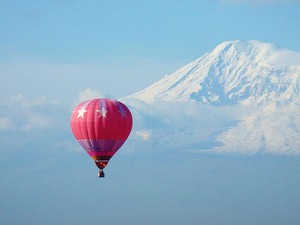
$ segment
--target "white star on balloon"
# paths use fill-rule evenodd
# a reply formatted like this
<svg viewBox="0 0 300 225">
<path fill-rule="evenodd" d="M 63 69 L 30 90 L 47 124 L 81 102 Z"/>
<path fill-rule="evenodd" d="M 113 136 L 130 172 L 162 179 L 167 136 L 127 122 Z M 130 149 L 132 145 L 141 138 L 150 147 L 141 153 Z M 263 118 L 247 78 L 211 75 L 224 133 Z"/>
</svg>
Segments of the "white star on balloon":
<svg viewBox="0 0 300 225">
<path fill-rule="evenodd" d="M 78 110 L 78 114 L 77 118 L 81 117 L 84 118 L 84 113 L 88 111 L 84 109 L 86 108 L 81 108 L 83 109 Z"/>
<path fill-rule="evenodd" d="M 99 110 L 97 110 L 95 111 L 99 113 L 98 118 L 103 116 L 104 117 L 106 118 L 106 114 L 108 111 L 104 108 L 103 107 Z"/>
</svg>

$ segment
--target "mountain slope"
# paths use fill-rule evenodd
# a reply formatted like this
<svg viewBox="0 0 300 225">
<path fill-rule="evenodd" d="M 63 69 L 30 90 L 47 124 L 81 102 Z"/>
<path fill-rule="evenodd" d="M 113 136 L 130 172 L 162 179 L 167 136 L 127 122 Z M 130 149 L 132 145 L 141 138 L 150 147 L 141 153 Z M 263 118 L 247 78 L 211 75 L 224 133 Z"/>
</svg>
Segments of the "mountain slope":
<svg viewBox="0 0 300 225">
<path fill-rule="evenodd" d="M 215 49 L 178 70 L 173 74 L 165 76 L 161 80 L 142 91 L 130 96 L 130 98 L 136 98 L 147 102 L 164 101 L 187 101 L 192 100 L 203 104 L 224 105 L 242 103 L 248 103 L 249 101 L 262 102 L 270 100 L 276 100 L 287 99 L 293 101 L 299 102 L 300 70 L 300 54 L 298 53 L 278 48 L 273 45 L 256 41 L 239 41 L 224 42 L 215 48 Z"/>
<path fill-rule="evenodd" d="M 242 153 L 247 154 L 266 153 L 292 155 L 300 155 L 300 99 L 299 95 L 300 81 L 300 53 L 294 52 L 274 46 L 274 45 L 257 41 L 238 41 L 225 42 L 219 45 L 215 49 L 171 74 L 164 77 L 159 81 L 141 91 L 122 99 L 133 108 L 135 121 L 134 134 L 132 135 L 130 148 L 154 150 L 173 150 L 195 152 Z"/>
</svg>

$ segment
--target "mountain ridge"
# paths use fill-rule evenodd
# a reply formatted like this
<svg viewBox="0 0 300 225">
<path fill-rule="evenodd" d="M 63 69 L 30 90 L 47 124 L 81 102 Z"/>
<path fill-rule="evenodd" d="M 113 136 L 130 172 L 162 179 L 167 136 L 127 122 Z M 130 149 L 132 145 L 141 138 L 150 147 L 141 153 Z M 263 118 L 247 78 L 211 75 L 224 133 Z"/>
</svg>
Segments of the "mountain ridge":
<svg viewBox="0 0 300 225">
<path fill-rule="evenodd" d="M 300 98 L 299 94 L 300 82 L 300 53 L 277 47 L 275 45 L 254 40 L 248 41 L 237 40 L 224 42 L 208 53 L 168 75 L 141 91 L 123 99 L 133 110 L 136 123 L 131 141 L 137 149 L 167 149 L 175 151 L 183 151 L 193 153 L 222 153 L 300 155 Z"/>
<path fill-rule="evenodd" d="M 149 103 L 157 101 L 195 101 L 201 104 L 224 105 L 236 104 L 240 103 L 245 104 L 255 101 L 259 103 L 270 100 L 277 100 L 288 99 L 299 103 L 300 65 L 290 65 L 283 62 L 291 55 L 295 58 L 300 60 L 300 53 L 290 51 L 276 46 L 272 44 L 260 42 L 255 40 L 249 41 L 238 40 L 223 42 L 214 49 L 201 57 L 182 67 L 173 73 L 165 76 L 157 82 L 143 90 L 128 97 L 129 98 L 136 98 Z"/>
</svg>

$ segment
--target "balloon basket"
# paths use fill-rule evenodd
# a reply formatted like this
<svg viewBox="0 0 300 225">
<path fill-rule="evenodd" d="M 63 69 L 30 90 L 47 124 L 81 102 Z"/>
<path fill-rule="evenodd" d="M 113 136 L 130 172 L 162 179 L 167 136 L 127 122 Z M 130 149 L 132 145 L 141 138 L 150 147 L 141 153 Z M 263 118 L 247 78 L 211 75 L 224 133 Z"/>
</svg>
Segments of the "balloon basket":
<svg viewBox="0 0 300 225">
<path fill-rule="evenodd" d="M 105 177 L 105 173 L 104 172 L 100 170 L 98 173 L 98 177 L 100 178 L 104 178 Z"/>
</svg>

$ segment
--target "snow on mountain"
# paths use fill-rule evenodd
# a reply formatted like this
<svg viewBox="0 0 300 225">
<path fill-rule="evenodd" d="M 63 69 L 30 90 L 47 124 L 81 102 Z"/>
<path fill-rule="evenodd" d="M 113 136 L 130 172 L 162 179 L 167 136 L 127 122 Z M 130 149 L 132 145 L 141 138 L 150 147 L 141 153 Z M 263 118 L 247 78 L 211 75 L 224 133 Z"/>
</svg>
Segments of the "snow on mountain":
<svg viewBox="0 0 300 225">
<path fill-rule="evenodd" d="M 147 102 L 164 101 L 187 101 L 192 100 L 204 104 L 223 105 L 241 103 L 246 103 L 250 101 L 261 102 L 268 100 L 273 100 L 288 99 L 292 101 L 299 101 L 298 95 L 300 79 L 299 80 L 300 68 L 300 53 L 298 53 L 278 48 L 273 45 L 256 41 L 239 41 L 225 42 L 216 47 L 215 49 L 178 70 L 173 74 L 165 76 L 161 80 L 142 91 L 130 96 Z"/>
<path fill-rule="evenodd" d="M 299 105 L 288 103 L 278 106 L 278 102 L 273 102 L 268 105 L 258 108 L 254 112 L 244 115 L 244 118 L 239 121 L 236 126 L 230 127 L 224 132 L 217 137 L 217 141 L 223 145 L 212 148 L 211 151 L 224 152 L 255 153 L 259 152 L 268 153 L 292 155 L 300 155 L 300 109 Z"/>
<path fill-rule="evenodd" d="M 191 152 L 247 153 L 245 154 L 266 153 L 296 155 L 300 155 L 300 97 L 299 93 L 300 83 L 300 53 L 277 47 L 271 44 L 257 41 L 246 41 L 238 40 L 224 42 L 208 53 L 160 80 L 142 91 L 122 99 L 133 108 L 136 122 L 130 145 L 130 149 L 149 149 L 182 150 Z"/>
</svg>

